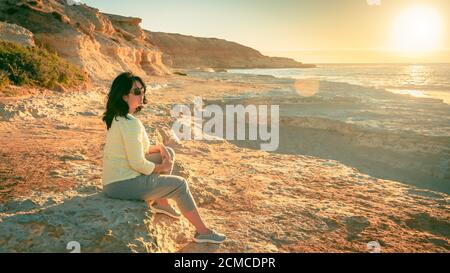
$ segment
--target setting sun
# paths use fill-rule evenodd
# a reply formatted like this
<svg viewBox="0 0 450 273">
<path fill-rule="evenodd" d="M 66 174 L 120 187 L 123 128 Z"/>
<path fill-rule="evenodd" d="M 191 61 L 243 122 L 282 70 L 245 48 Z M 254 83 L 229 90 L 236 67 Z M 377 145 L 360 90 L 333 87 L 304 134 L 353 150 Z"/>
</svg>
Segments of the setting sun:
<svg viewBox="0 0 450 273">
<path fill-rule="evenodd" d="M 442 30 L 442 22 L 439 14 L 434 8 L 423 6 L 415 6 L 405 10 L 396 18 L 393 29 L 393 50 L 409 54 L 428 53 L 438 49 Z"/>
</svg>

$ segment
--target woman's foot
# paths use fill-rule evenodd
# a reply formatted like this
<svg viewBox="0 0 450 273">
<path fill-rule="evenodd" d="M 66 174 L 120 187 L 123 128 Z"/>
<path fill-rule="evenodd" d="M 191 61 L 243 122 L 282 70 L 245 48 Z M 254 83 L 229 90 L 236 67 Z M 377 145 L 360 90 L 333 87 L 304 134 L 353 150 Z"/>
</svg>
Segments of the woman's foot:
<svg viewBox="0 0 450 273">
<path fill-rule="evenodd" d="M 208 231 L 200 233 L 198 232 L 195 233 L 193 240 L 198 243 L 214 243 L 219 244 L 225 241 L 226 240 L 226 236 L 213 230 L 208 229 Z"/>
<path fill-rule="evenodd" d="M 179 219 L 181 216 L 182 215 L 171 206 L 169 204 L 165 205 L 161 205 L 161 204 L 154 202 L 156 203 L 153 203 L 149 206 L 151 211 L 155 213 L 161 213 L 176 219 Z"/>
</svg>

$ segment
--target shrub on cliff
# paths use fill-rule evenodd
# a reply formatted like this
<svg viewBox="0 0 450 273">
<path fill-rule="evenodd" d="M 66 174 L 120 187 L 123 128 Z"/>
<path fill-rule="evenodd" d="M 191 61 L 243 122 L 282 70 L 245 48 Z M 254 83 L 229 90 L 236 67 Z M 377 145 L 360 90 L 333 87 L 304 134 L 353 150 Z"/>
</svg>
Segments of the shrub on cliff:
<svg viewBox="0 0 450 273">
<path fill-rule="evenodd" d="M 55 54 L 41 47 L 24 47 L 14 43 L 0 41 L 0 89 L 9 83 L 17 85 L 26 85 L 37 86 L 52 89 L 58 86 L 69 87 L 75 87 L 80 85 L 87 80 L 87 76 L 82 70 L 66 61 Z"/>
</svg>

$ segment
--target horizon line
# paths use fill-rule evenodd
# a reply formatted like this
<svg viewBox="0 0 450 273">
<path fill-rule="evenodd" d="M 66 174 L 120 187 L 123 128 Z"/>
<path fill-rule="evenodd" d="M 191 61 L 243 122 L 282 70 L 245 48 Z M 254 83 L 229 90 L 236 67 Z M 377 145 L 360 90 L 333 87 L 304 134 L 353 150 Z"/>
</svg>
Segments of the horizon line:
<svg viewBox="0 0 450 273">
<path fill-rule="evenodd" d="M 370 48 L 359 48 L 355 49 L 306 49 L 286 50 L 261 50 L 259 51 L 270 52 L 294 52 L 313 51 L 319 51 L 317 52 L 326 51 L 373 51 L 386 52 L 397 53 L 401 53 L 401 51 L 390 49 Z M 435 52 L 450 51 L 450 48 L 443 48 L 445 49 L 440 49 L 434 50 L 429 53 L 423 53 L 426 54 L 431 54 Z"/>
</svg>

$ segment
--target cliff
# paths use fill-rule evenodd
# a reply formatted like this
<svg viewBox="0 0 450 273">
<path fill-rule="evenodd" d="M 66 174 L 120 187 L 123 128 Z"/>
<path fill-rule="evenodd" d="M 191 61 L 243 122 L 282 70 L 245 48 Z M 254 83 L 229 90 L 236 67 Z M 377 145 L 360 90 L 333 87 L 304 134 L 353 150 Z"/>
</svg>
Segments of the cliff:
<svg viewBox="0 0 450 273">
<path fill-rule="evenodd" d="M 315 65 L 309 64 L 304 64 L 288 58 L 278 57 L 270 57 L 262 55 L 259 51 L 237 43 L 215 38 L 204 38 L 177 34 L 158 32 L 145 31 L 148 38 L 158 47 L 164 52 L 163 61 L 166 64 L 176 68 L 196 68 L 200 67 L 223 68 L 304 68 L 315 67 Z"/>
<path fill-rule="evenodd" d="M 142 75 L 161 75 L 166 74 L 170 71 L 161 61 L 162 52 L 147 41 L 147 37 L 139 25 L 142 19 L 100 13 L 98 9 L 92 8 L 86 5 L 69 5 L 63 0 L 39 0 L 35 1 L 17 0 L 8 0 L 0 2 L 0 21 L 4 21 L 21 26 L 32 32 L 37 44 L 57 53 L 62 57 L 83 68 L 95 79 L 110 79 L 126 69 Z"/>
<path fill-rule="evenodd" d="M 314 67 L 314 65 L 303 64 L 287 58 L 265 56 L 256 50 L 236 43 L 214 38 L 204 38 L 175 34 L 145 31 L 140 27 L 141 19 L 137 18 L 103 13 L 96 9 L 83 4 L 70 4 L 65 0 L 5 0 L 0 3 L 0 21 L 11 23 L 24 28 L 17 28 L 15 33 L 3 31 L 2 40 L 9 40 L 11 35 L 33 36 L 36 44 L 44 47 L 84 69 L 95 80 L 109 80 L 122 71 L 129 70 L 142 75 L 164 75 L 170 73 L 170 67 L 179 68 L 258 68 Z"/>
<path fill-rule="evenodd" d="M 14 43 L 18 44 L 22 46 L 35 46 L 34 38 L 32 33 L 28 30 L 22 27 L 18 26 L 14 24 L 9 24 L 4 22 L 0 22 L 0 36 L 2 41 Z"/>
</svg>

